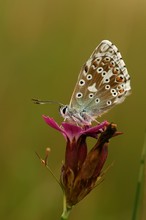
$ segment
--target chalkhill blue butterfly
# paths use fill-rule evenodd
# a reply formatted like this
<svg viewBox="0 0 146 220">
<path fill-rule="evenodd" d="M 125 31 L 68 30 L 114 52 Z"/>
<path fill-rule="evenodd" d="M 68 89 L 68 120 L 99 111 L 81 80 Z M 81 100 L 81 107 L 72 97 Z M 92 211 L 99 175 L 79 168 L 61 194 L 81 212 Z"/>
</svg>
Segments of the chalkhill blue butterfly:
<svg viewBox="0 0 146 220">
<path fill-rule="evenodd" d="M 82 67 L 78 77 L 78 79 L 73 92 L 69 105 L 62 105 L 61 103 L 60 112 L 64 119 L 72 123 L 75 123 L 82 126 L 87 125 L 91 125 L 92 121 L 96 121 L 96 118 L 100 116 L 109 110 L 116 105 L 122 103 L 129 94 L 131 89 L 130 84 L 130 77 L 128 73 L 127 69 L 120 53 L 117 47 L 108 40 L 103 40 L 95 49 L 88 60 Z M 34 102 L 38 104 L 44 104 L 46 101 L 40 101 L 36 99 L 33 99 Z"/>
</svg>

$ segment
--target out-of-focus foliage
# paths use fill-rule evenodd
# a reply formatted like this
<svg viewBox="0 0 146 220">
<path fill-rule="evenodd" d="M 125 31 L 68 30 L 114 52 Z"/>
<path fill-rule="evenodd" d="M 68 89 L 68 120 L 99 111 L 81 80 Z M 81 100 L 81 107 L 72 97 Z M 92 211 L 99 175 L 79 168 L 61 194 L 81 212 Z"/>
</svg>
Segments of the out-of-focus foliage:
<svg viewBox="0 0 146 220">
<path fill-rule="evenodd" d="M 146 21 L 146 2 L 141 0 L 105 1 L 88 0 L 70 1 L 64 0 L 60 1 L 42 0 L 8 0 L 0 2 L 0 73 L 1 77 L 0 84 L 0 106 L 1 111 L 0 128 L 0 172 L 0 219 L 11 220 L 34 220 L 59 219 L 62 211 L 62 193 L 54 179 L 50 175 L 41 165 L 35 154 L 35 150 L 42 156 L 47 146 L 52 149 L 49 159 L 49 164 L 59 178 L 61 163 L 64 158 L 65 143 L 61 135 L 48 127 L 41 118 L 41 114 L 47 114 L 61 122 L 57 105 L 46 105 L 38 106 L 31 103 L 31 98 L 37 98 L 57 100 L 63 103 L 68 103 L 80 69 L 93 50 L 101 40 L 107 39 L 115 43 L 121 52 L 131 76 L 132 94 L 122 105 L 117 106 L 99 120 L 105 119 L 118 124 L 118 130 L 123 131 L 123 135 L 111 141 L 107 165 L 115 161 L 113 166 L 108 173 L 104 182 L 97 188 L 73 210 L 70 220 L 89 219 L 114 220 L 129 220 L 131 216 L 133 205 L 139 166 L 139 162 L 143 141 L 144 132 L 146 124 L 145 116 L 146 112 L 146 75 L 145 71 L 146 31 L 145 27 Z"/>
</svg>

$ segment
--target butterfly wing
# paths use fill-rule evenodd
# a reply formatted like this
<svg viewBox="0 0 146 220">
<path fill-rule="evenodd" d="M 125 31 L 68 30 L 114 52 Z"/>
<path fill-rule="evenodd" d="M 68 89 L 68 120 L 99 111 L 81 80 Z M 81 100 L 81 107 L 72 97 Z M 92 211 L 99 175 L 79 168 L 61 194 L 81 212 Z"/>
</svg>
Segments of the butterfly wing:
<svg viewBox="0 0 146 220">
<path fill-rule="evenodd" d="M 130 84 L 130 77 L 126 68 L 123 60 L 121 55 L 116 46 L 111 43 L 111 42 L 107 40 L 103 40 L 95 49 L 90 57 L 81 69 L 76 85 L 69 104 L 70 109 L 75 109 L 78 113 L 84 111 L 90 116 L 95 118 L 100 115 L 101 115 L 109 110 L 114 106 L 124 101 L 125 98 L 129 93 L 131 89 Z"/>
</svg>

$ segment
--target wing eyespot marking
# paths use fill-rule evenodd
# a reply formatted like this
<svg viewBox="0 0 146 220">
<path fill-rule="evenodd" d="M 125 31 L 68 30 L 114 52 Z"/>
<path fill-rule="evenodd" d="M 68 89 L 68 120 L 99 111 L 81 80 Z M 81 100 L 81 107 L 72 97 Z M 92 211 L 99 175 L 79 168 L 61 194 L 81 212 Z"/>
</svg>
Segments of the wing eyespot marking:
<svg viewBox="0 0 146 220">
<path fill-rule="evenodd" d="M 89 97 L 91 100 L 94 96 L 94 94 L 92 93 L 91 94 L 90 92 Z"/>
<path fill-rule="evenodd" d="M 97 105 L 100 101 L 100 99 L 98 98 L 97 99 L 96 97 L 95 102 Z"/>
<path fill-rule="evenodd" d="M 87 80 L 91 80 L 92 79 L 92 75 L 90 74 L 89 74 L 86 76 Z"/>
<path fill-rule="evenodd" d="M 84 95 L 80 92 L 79 92 L 77 93 L 76 94 L 76 98 L 82 98 L 83 96 Z"/>
<path fill-rule="evenodd" d="M 85 80 L 81 79 L 79 82 L 80 87 L 81 86 L 84 86 L 85 84 Z"/>
<path fill-rule="evenodd" d="M 109 106 L 113 103 L 111 102 L 113 101 L 109 100 L 106 102 L 107 106 Z"/>
</svg>

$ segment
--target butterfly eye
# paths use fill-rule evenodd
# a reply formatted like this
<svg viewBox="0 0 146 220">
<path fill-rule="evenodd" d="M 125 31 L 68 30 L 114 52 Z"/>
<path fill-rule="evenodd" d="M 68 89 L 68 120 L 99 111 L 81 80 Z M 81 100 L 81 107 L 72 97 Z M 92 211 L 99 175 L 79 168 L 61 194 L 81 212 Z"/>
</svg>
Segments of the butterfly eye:
<svg viewBox="0 0 146 220">
<path fill-rule="evenodd" d="M 86 78 L 88 79 L 86 80 L 91 80 L 92 79 L 92 75 L 90 74 L 88 74 Z"/>
<path fill-rule="evenodd" d="M 97 73 L 102 73 L 103 72 L 103 68 L 102 67 L 98 67 L 100 68 L 97 68 Z"/>
<path fill-rule="evenodd" d="M 80 87 L 81 86 L 85 85 L 85 82 L 82 78 L 79 82 Z"/>
<path fill-rule="evenodd" d="M 66 106 L 62 109 L 62 113 L 65 114 L 67 109 L 67 106 Z"/>
<path fill-rule="evenodd" d="M 112 104 L 111 100 L 108 100 L 106 104 L 109 106 Z"/>
<path fill-rule="evenodd" d="M 105 88 L 107 90 L 111 89 L 110 88 L 110 85 L 106 85 Z"/>
<path fill-rule="evenodd" d="M 68 108 L 68 106 L 62 106 L 64 107 L 60 107 L 60 112 L 62 116 L 65 116 L 67 112 Z"/>
<path fill-rule="evenodd" d="M 79 91 L 76 95 L 76 98 L 82 98 L 83 96 L 84 95 L 80 92 Z"/>
</svg>

